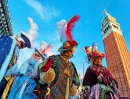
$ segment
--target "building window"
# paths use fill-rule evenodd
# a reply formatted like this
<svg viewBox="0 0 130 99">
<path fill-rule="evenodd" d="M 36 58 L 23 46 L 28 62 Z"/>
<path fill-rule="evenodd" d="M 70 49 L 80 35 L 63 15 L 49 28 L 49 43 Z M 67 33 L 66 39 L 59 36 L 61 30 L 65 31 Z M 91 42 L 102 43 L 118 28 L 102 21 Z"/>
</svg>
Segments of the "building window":
<svg viewBox="0 0 130 99">
<path fill-rule="evenodd" d="M 113 24 L 112 25 L 112 26 L 118 29 L 118 26 L 117 26 Z"/>
<path fill-rule="evenodd" d="M 103 32 L 104 32 L 104 35 L 110 28 L 110 26 L 108 25 Z"/>
<path fill-rule="evenodd" d="M 109 28 L 110 28 L 109 24 L 108 27 Z"/>
</svg>

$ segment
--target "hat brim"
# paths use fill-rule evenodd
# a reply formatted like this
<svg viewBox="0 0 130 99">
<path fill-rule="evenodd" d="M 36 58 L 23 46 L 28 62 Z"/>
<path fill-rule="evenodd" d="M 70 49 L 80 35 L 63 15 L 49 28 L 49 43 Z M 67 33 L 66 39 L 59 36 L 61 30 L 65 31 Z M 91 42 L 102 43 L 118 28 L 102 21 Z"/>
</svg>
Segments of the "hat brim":
<svg viewBox="0 0 130 99">
<path fill-rule="evenodd" d="M 73 40 L 71 44 L 70 41 L 66 41 L 63 43 L 63 47 L 62 45 L 58 50 L 58 51 L 63 52 L 63 51 L 67 51 L 73 48 L 73 47 L 77 47 L 78 45 L 78 43 L 77 42 Z M 68 43 L 68 45 L 66 45 L 70 48 L 64 48 L 64 43 Z"/>
<path fill-rule="evenodd" d="M 97 59 L 95 58 L 101 58 L 101 59 L 105 58 L 105 54 L 103 53 L 95 55 L 88 55 L 89 57 Z"/>
<path fill-rule="evenodd" d="M 41 56 L 44 61 L 45 59 L 42 54 L 41 54 L 37 48 L 35 48 L 35 52 L 36 52 Z"/>
<path fill-rule="evenodd" d="M 63 46 L 62 46 L 57 50 L 61 52 L 70 50 L 72 48 L 77 46 L 73 46 L 69 48 L 65 49 L 64 50 Z"/>
<path fill-rule="evenodd" d="M 32 48 L 31 42 L 30 41 L 28 37 L 25 33 L 21 32 L 21 38 L 24 40 L 26 47 L 31 48 Z"/>
</svg>

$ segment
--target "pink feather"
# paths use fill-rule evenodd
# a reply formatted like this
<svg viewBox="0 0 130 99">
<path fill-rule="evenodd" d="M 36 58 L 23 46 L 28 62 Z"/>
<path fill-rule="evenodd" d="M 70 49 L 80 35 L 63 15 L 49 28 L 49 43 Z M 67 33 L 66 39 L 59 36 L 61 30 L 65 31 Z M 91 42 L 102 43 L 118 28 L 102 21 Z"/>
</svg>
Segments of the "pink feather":
<svg viewBox="0 0 130 99">
<path fill-rule="evenodd" d="M 52 48 L 51 44 L 47 45 L 47 47 L 43 50 L 42 50 L 41 54 L 43 55 Z"/>
</svg>

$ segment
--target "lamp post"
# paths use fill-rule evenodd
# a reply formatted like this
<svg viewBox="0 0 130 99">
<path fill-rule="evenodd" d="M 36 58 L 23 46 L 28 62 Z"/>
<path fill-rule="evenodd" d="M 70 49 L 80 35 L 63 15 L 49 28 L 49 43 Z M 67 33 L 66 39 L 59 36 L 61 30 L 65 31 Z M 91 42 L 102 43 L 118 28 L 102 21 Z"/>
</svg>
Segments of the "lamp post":
<svg viewBox="0 0 130 99">
<path fill-rule="evenodd" d="M 84 77 L 84 59 L 83 61 L 83 79 Z"/>
</svg>

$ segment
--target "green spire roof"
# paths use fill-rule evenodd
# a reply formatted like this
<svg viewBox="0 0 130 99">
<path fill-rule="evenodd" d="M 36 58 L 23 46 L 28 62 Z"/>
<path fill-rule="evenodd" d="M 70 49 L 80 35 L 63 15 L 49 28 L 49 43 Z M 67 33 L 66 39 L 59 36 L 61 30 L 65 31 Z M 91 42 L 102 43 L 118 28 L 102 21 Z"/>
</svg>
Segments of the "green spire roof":
<svg viewBox="0 0 130 99">
<path fill-rule="evenodd" d="M 109 15 L 110 16 L 106 11 L 105 9 L 104 11 L 103 20 L 102 20 L 103 22 L 105 18 Z"/>
</svg>

